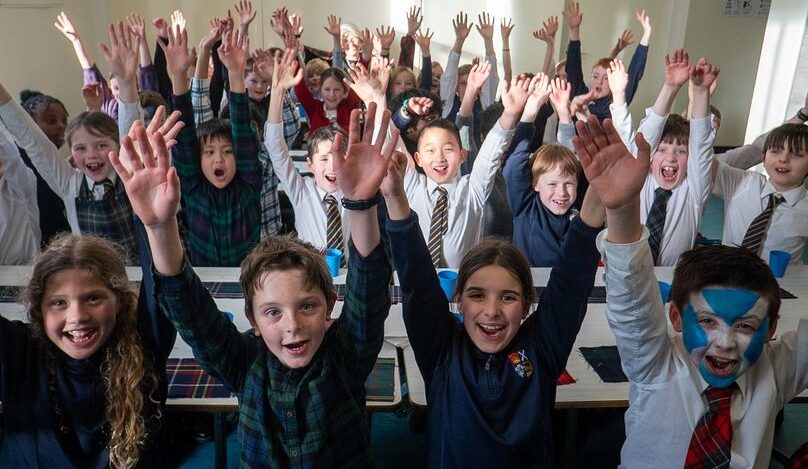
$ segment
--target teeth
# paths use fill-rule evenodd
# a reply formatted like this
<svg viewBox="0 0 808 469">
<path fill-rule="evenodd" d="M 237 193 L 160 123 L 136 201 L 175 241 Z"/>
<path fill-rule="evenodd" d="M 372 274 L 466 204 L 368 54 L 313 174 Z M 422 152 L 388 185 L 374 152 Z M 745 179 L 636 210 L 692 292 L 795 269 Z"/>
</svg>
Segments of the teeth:
<svg viewBox="0 0 808 469">
<path fill-rule="evenodd" d="M 491 325 L 479 324 L 481 328 L 485 330 L 490 332 L 494 332 L 500 330 L 504 328 L 504 326 L 498 325 Z"/>
</svg>

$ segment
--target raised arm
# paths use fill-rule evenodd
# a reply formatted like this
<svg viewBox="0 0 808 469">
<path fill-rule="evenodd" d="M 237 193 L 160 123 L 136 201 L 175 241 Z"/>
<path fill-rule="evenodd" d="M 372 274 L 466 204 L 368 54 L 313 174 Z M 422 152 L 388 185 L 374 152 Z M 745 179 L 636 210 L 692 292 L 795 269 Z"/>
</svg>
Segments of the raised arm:
<svg viewBox="0 0 808 469">
<path fill-rule="evenodd" d="M 486 82 L 491 72 L 491 64 L 485 61 L 473 65 L 469 73 L 465 91 L 458 114 L 459 116 L 468 117 L 472 116 L 473 105 Z"/>
<path fill-rule="evenodd" d="M 139 46 L 138 51 L 140 68 L 152 67 L 152 59 L 148 44 L 148 41 L 145 35 L 145 22 L 141 16 L 135 13 L 130 13 L 126 18 L 127 23 L 133 34 L 137 37 Z"/>
<path fill-rule="evenodd" d="M 412 6 L 407 13 L 407 34 L 402 36 L 400 44 L 400 52 L 398 60 L 398 65 L 413 68 L 414 64 L 414 49 L 415 45 L 418 41 L 416 35 L 420 28 L 423 19 L 420 7 Z M 423 57 L 423 48 L 422 55 Z"/>
<path fill-rule="evenodd" d="M 462 52 L 463 45 L 470 32 L 473 25 L 467 22 L 467 14 L 461 11 L 452 22 L 455 33 L 455 41 L 447 59 L 447 63 L 440 82 L 440 96 L 442 101 L 446 103 L 443 107 L 443 113 L 442 117 L 447 117 L 451 112 L 452 104 L 456 92 L 457 84 L 459 63 Z"/>
<path fill-rule="evenodd" d="M 510 18 L 507 21 L 503 18 L 500 25 L 500 29 L 502 41 L 502 57 L 504 72 L 504 81 L 510 81 L 512 77 L 512 65 L 509 38 L 514 26 Z"/>
<path fill-rule="evenodd" d="M 253 10 L 252 2 L 248 0 L 240 0 L 233 5 L 237 13 L 238 21 L 238 29 L 242 37 L 247 37 L 248 35 L 249 26 L 256 16 L 257 10 Z"/>
<path fill-rule="evenodd" d="M 432 84 L 432 73 L 431 52 L 430 48 L 431 40 L 434 35 L 428 27 L 423 34 L 419 29 L 413 36 L 421 51 L 422 60 L 419 83 L 419 88 L 426 91 L 430 91 Z"/>
<path fill-rule="evenodd" d="M 644 72 L 647 60 L 648 50 L 648 46 L 652 29 L 650 23 L 650 19 L 644 10 L 637 10 L 636 15 L 637 19 L 640 23 L 643 29 L 643 35 L 633 55 L 628 67 L 629 81 L 626 92 L 626 102 L 631 103 L 635 95 Z"/>
<path fill-rule="evenodd" d="M 499 78 L 498 74 L 495 49 L 493 43 L 493 37 L 495 25 L 493 16 L 491 16 L 486 12 L 482 12 L 478 17 L 478 25 L 476 26 L 478 33 L 482 36 L 485 46 L 485 58 L 491 65 L 491 70 L 482 89 L 480 96 L 480 104 L 484 110 L 494 102 L 499 84 Z"/>
<path fill-rule="evenodd" d="M 54 26 L 69 40 L 74 49 L 75 54 L 82 68 L 86 70 L 92 68 L 95 64 L 95 62 L 85 47 L 76 28 L 63 10 L 57 17 Z"/>
<path fill-rule="evenodd" d="M 138 55 L 139 45 L 141 41 L 139 36 L 133 34 L 132 30 L 120 21 L 116 24 L 108 24 L 108 31 L 109 45 L 100 44 L 102 53 L 112 73 L 117 77 L 119 89 L 119 100 L 126 103 L 135 103 L 139 101 L 137 80 L 138 64 Z M 131 126 L 131 122 L 127 124 Z"/>
<path fill-rule="evenodd" d="M 582 21 L 582 14 L 578 2 L 571 2 L 563 14 L 569 30 L 569 40 L 565 68 L 567 75 L 567 79 L 572 88 L 572 96 L 576 96 L 587 93 L 588 91 L 583 74 L 582 67 L 580 35 L 580 25 Z"/>
<path fill-rule="evenodd" d="M 633 43 L 633 32 L 629 29 L 625 29 L 617 39 L 617 41 L 614 47 L 607 57 L 614 59 L 628 46 Z"/>
<path fill-rule="evenodd" d="M 533 37 L 546 43 L 546 45 L 544 58 L 541 69 L 544 74 L 549 76 L 553 67 L 553 62 L 555 39 L 559 24 L 557 16 L 550 16 L 547 20 L 543 22 L 541 29 L 533 31 Z"/>
</svg>

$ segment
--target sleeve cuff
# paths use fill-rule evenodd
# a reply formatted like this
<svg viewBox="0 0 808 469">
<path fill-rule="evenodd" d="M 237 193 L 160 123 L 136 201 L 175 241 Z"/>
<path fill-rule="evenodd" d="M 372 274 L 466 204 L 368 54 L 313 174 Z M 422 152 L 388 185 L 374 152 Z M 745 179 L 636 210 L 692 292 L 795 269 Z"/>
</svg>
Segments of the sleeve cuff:
<svg viewBox="0 0 808 469">
<path fill-rule="evenodd" d="M 624 244 L 617 244 L 607 241 L 608 229 L 604 229 L 597 237 L 596 242 L 597 248 L 601 253 L 605 265 L 621 271 L 630 271 L 631 264 L 636 264 L 640 257 L 647 256 L 650 258 L 651 254 L 648 242 L 649 232 L 647 228 L 643 225 L 641 237 L 635 242 Z M 654 263 L 649 261 L 652 265 Z"/>
</svg>

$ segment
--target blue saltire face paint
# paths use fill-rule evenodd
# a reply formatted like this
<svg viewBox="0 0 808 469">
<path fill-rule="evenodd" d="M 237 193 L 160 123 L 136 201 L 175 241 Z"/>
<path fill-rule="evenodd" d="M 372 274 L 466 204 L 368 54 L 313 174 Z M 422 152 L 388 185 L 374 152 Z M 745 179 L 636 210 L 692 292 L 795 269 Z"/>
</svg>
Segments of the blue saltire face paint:
<svg viewBox="0 0 808 469">
<path fill-rule="evenodd" d="M 682 311 L 682 324 L 683 342 L 704 379 L 713 387 L 727 387 L 746 371 L 760 358 L 768 333 L 769 326 L 768 309 L 768 301 L 751 291 L 740 289 L 727 289 L 709 288 L 691 295 L 690 302 Z"/>
</svg>

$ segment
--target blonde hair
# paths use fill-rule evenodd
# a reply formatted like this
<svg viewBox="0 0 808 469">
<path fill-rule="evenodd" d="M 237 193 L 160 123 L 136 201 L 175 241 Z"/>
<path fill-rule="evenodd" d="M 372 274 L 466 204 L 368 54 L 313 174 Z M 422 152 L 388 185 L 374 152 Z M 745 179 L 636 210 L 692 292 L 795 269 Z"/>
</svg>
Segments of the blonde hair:
<svg viewBox="0 0 808 469">
<path fill-rule="evenodd" d="M 307 77 L 313 75 L 321 75 L 325 70 L 329 68 L 328 63 L 323 60 L 319 58 L 315 58 L 306 63 L 305 68 L 305 73 Z"/>
<path fill-rule="evenodd" d="M 531 157 L 531 171 L 534 185 L 541 175 L 551 171 L 558 167 L 563 174 L 578 176 L 583 169 L 577 157 L 568 149 L 561 145 L 551 144 L 553 145 L 542 145 Z"/>
<path fill-rule="evenodd" d="M 147 399 L 157 404 L 158 377 L 149 358 L 143 350 L 137 328 L 137 294 L 130 286 L 121 254 L 110 242 L 96 236 L 64 234 L 55 238 L 47 249 L 37 257 L 30 282 L 22 293 L 22 302 L 27 306 L 29 318 L 36 336 L 43 341 L 49 377 L 49 390 L 53 398 L 54 412 L 61 432 L 67 431 L 57 393 L 55 375 L 57 351 L 56 346 L 48 340 L 44 331 L 42 301 L 50 278 L 63 270 L 77 269 L 104 283 L 116 296 L 119 307 L 114 331 L 108 341 L 101 370 L 105 384 L 106 405 L 105 414 L 109 427 L 109 462 L 111 467 L 128 468 L 136 465 L 140 456 L 140 451 L 148 435 L 143 412 Z"/>
</svg>

